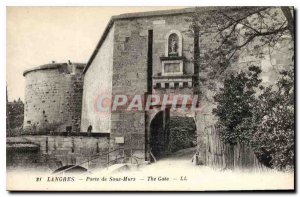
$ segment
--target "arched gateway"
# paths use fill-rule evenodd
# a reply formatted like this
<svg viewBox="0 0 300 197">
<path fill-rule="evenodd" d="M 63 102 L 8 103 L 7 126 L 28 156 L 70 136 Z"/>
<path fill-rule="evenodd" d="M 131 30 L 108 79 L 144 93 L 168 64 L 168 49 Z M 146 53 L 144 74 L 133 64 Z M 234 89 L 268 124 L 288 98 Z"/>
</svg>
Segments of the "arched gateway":
<svg viewBox="0 0 300 197">
<path fill-rule="evenodd" d="M 104 133 L 109 135 L 109 153 L 107 161 L 120 161 L 124 158 L 135 158 L 140 163 L 151 160 L 151 153 L 158 158 L 162 156 L 168 146 L 170 139 L 167 132 L 169 120 L 173 113 L 170 108 L 180 109 L 181 105 L 169 103 L 164 106 L 164 96 L 168 96 L 167 101 L 177 96 L 190 96 L 191 99 L 187 106 L 195 105 L 193 98 L 199 96 L 199 66 L 193 62 L 199 54 L 197 36 L 188 33 L 192 25 L 186 21 L 187 14 L 195 11 L 188 9 L 173 14 L 162 12 L 162 20 L 158 19 L 155 15 L 140 16 L 137 18 L 129 16 L 130 20 L 125 20 L 121 17 L 113 17 L 83 72 L 84 78 L 81 124 L 81 130 L 87 132 L 89 125 L 93 126 L 92 133 Z M 187 110 L 186 114 L 180 117 L 190 117 L 194 120 L 191 127 L 195 128 L 197 147 L 195 153 L 206 149 L 202 139 L 204 135 L 200 134 L 203 130 L 200 123 L 201 114 Z M 160 97 L 160 102 L 152 105 L 150 110 L 144 109 L 148 106 L 139 108 L 139 103 L 144 103 L 148 96 Z M 111 101 L 116 107 L 101 114 L 101 110 L 107 107 L 100 104 L 107 100 Z M 197 105 L 200 99 L 195 100 Z M 134 109 L 130 108 L 135 105 Z"/>
<path fill-rule="evenodd" d="M 148 160 L 152 162 L 160 159 L 164 157 L 172 155 L 175 152 L 179 150 L 194 147 L 192 150 L 192 154 L 189 159 L 191 159 L 193 155 L 197 153 L 197 127 L 192 113 L 183 113 L 179 109 L 172 110 L 168 109 L 161 111 L 156 112 L 150 121 L 149 125 L 149 129 L 147 135 L 146 149 L 148 152 Z"/>
</svg>

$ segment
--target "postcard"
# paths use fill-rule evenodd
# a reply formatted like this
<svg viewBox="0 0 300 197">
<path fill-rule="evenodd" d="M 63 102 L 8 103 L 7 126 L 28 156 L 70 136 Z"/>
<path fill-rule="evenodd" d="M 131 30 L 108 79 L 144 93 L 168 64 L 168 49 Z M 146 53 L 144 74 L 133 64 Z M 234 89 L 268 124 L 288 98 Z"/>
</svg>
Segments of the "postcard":
<svg viewBox="0 0 300 197">
<path fill-rule="evenodd" d="M 6 144 L 7 190 L 12 191 L 250 191 L 277 190 L 294 191 L 295 157 L 295 18 L 294 7 L 200 7 L 17 7 L 7 6 L 7 19 Z"/>
</svg>

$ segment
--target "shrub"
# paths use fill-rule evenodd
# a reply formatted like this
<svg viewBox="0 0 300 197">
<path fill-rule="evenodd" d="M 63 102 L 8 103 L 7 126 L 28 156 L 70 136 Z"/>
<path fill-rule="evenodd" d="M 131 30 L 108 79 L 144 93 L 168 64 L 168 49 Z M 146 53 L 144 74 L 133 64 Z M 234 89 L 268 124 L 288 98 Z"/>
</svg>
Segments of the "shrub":
<svg viewBox="0 0 300 197">
<path fill-rule="evenodd" d="M 294 162 L 294 75 L 293 69 L 281 72 L 282 77 L 275 85 L 274 87 L 270 86 L 266 88 L 259 85 L 261 80 L 257 78 L 261 70 L 257 67 L 251 66 L 248 73 L 242 72 L 236 75 L 231 75 L 229 78 L 225 79 L 224 86 L 214 98 L 218 105 L 212 112 L 219 118 L 218 123 L 224 127 L 221 138 L 224 142 L 234 144 L 238 142 L 243 142 L 252 145 L 259 160 L 267 166 L 280 169 L 289 168 L 293 168 Z M 261 90 L 257 91 L 258 86 Z"/>
<path fill-rule="evenodd" d="M 242 142 L 249 142 L 253 132 L 253 128 L 249 125 L 255 125 L 248 122 L 253 122 L 253 107 L 256 101 L 255 98 L 255 88 L 257 88 L 261 81 L 258 76 L 261 72 L 260 68 L 256 66 L 252 66 L 248 68 L 248 72 L 241 72 L 237 75 L 231 74 L 224 82 L 224 88 L 221 88 L 219 93 L 213 98 L 217 103 L 217 108 L 213 109 L 213 113 L 219 118 L 219 124 L 223 126 L 224 130 L 221 134 L 221 138 L 224 142 L 232 144 L 236 144 L 238 141 Z"/>
<path fill-rule="evenodd" d="M 294 92 L 294 74 L 292 70 L 290 71 L 281 72 L 282 78 L 276 83 L 276 87 L 271 86 L 265 89 L 263 93 L 259 97 L 256 107 L 256 116 L 261 118 L 261 121 L 256 130 L 253 137 L 253 144 L 256 152 L 261 161 L 265 158 L 268 158 L 266 165 L 281 169 L 293 167 L 294 163 Z"/>
</svg>

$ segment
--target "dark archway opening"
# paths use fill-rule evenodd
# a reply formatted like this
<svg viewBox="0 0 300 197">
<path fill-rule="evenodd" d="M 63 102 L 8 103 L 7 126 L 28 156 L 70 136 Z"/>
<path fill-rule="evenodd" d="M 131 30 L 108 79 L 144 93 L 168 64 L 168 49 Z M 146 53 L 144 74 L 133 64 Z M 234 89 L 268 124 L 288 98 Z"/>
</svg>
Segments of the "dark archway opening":
<svg viewBox="0 0 300 197">
<path fill-rule="evenodd" d="M 162 157 L 165 151 L 165 141 L 164 118 L 164 114 L 162 111 L 157 114 L 156 115 L 151 122 L 150 127 L 150 149 L 155 158 L 158 159 Z M 153 161 L 153 158 L 152 159 Z"/>
<path fill-rule="evenodd" d="M 178 116 L 170 116 L 170 114 L 167 110 L 168 113 L 160 112 L 155 116 L 151 122 L 150 127 L 150 148 L 152 153 L 157 160 L 166 157 L 172 156 L 176 156 L 176 153 L 179 157 L 186 158 L 191 158 L 196 153 L 197 139 L 196 125 L 194 120 L 192 117 Z M 155 160 L 152 157 L 151 161 Z M 182 149 L 182 155 L 180 152 Z"/>
</svg>

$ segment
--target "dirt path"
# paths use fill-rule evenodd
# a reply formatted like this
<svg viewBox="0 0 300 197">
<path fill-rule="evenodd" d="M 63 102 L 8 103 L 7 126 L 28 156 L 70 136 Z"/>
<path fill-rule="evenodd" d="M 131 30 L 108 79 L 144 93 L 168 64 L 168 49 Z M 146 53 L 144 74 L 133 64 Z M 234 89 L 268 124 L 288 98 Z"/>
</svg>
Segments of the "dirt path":
<svg viewBox="0 0 300 197">
<path fill-rule="evenodd" d="M 113 176 L 128 176 L 137 178 L 137 182 L 147 189 L 153 188 L 157 189 L 192 190 L 237 190 L 244 189 L 248 190 L 259 189 L 257 190 L 266 189 L 280 189 L 293 188 L 293 182 L 294 180 L 293 173 L 286 173 L 275 171 L 260 172 L 234 171 L 229 170 L 224 171 L 205 166 L 197 166 L 192 163 L 191 159 L 195 152 L 195 148 L 189 148 L 187 149 L 181 150 L 169 156 L 159 160 L 155 163 L 139 168 L 141 169 L 115 174 Z M 168 181 L 162 181 L 167 178 Z M 158 182 L 158 179 L 163 180 Z"/>
</svg>

